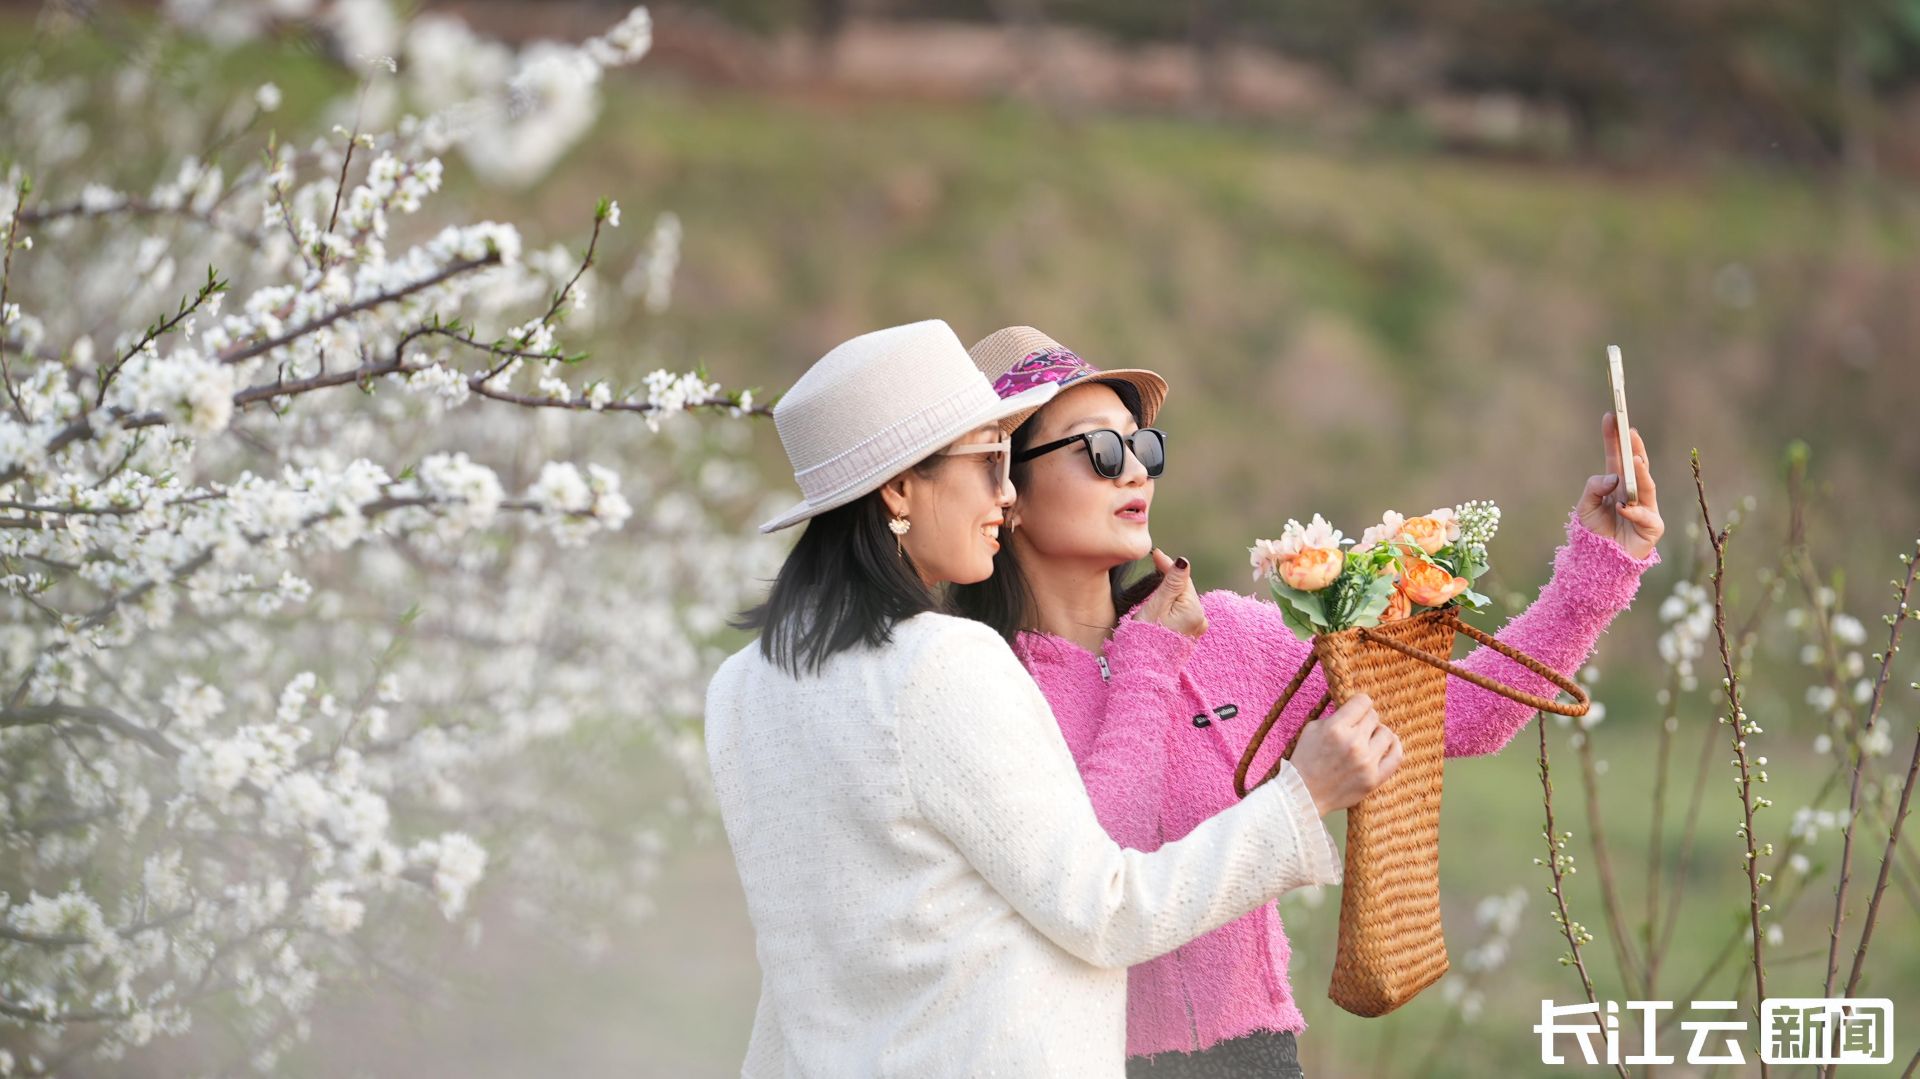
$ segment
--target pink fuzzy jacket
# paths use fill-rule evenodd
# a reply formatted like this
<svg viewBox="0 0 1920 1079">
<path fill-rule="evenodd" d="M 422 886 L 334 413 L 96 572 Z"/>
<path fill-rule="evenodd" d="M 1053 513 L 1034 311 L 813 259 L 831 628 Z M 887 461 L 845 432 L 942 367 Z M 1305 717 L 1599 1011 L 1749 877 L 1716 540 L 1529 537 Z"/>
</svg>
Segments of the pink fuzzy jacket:
<svg viewBox="0 0 1920 1079">
<path fill-rule="evenodd" d="M 1103 651 L 1110 674 L 1103 677 L 1099 658 L 1060 636 L 1020 633 L 1013 648 L 1048 698 L 1103 826 L 1120 845 L 1148 852 L 1188 834 L 1196 825 L 1235 802 L 1233 772 L 1256 726 L 1311 650 L 1286 627 L 1276 605 L 1221 589 L 1202 596 L 1209 629 L 1197 640 L 1152 623 L 1123 618 Z M 1290 949 L 1274 902 L 1129 971 L 1127 1037 L 1129 1056 L 1201 1049 L 1257 1030 L 1300 1031 L 1307 1025 L 1293 998 L 1287 973 Z M 1643 572 L 1660 561 L 1658 550 L 1637 561 L 1613 540 L 1588 531 L 1573 512 L 1567 522 L 1568 543 L 1555 552 L 1552 576 L 1534 603 L 1496 636 L 1569 676 L 1585 662 L 1608 624 L 1631 604 Z M 1492 754 L 1504 747 L 1535 714 L 1533 710 L 1457 678 L 1448 682 L 1445 753 L 1450 757 Z M 1317 667 L 1273 729 L 1251 774 L 1262 776 L 1325 690 L 1324 673 Z M 1460 664 L 1512 686 L 1552 697 L 1557 691 L 1548 681 L 1488 648 L 1475 648 Z"/>
</svg>

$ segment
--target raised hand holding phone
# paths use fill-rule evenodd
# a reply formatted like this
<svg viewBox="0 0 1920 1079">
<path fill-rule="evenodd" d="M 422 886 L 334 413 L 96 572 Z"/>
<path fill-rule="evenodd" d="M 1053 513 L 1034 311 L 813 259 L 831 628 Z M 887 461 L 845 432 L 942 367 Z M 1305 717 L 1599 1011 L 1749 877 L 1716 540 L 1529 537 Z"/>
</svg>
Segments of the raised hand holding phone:
<svg viewBox="0 0 1920 1079">
<path fill-rule="evenodd" d="M 1623 381 L 1617 377 L 1613 381 L 1616 407 L 1603 414 L 1602 429 L 1605 472 L 1588 478 L 1576 509 L 1582 524 L 1591 532 L 1614 539 L 1635 560 L 1644 559 L 1651 553 L 1665 529 L 1657 504 L 1657 489 L 1651 474 L 1648 453 L 1640 434 L 1626 422 Z M 1628 445 L 1630 457 L 1622 454 L 1621 446 Z M 1626 477 L 1632 476 L 1630 491 Z"/>
</svg>

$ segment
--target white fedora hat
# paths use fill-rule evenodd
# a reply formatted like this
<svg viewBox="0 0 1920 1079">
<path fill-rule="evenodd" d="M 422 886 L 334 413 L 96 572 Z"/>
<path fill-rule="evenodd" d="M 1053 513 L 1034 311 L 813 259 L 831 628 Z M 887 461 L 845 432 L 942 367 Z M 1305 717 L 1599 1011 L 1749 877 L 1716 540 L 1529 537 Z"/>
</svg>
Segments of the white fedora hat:
<svg viewBox="0 0 1920 1079">
<path fill-rule="evenodd" d="M 965 347 L 945 321 L 933 319 L 871 332 L 841 343 L 809 368 L 772 409 L 776 427 L 804 499 L 783 514 L 758 526 L 762 532 L 777 531 L 854 500 L 881 487 L 891 477 L 981 426 L 1003 423 L 1010 416 L 1031 412 L 1059 391 L 1050 383 L 1002 400 L 971 359 Z"/>
</svg>

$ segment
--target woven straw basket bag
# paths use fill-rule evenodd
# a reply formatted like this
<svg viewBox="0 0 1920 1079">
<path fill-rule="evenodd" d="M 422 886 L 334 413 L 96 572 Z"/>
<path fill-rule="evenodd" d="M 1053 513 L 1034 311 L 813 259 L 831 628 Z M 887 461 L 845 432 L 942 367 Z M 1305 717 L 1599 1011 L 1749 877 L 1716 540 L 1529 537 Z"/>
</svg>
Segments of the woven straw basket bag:
<svg viewBox="0 0 1920 1079">
<path fill-rule="evenodd" d="M 1446 680 L 1449 673 L 1533 708 L 1570 716 L 1585 715 L 1590 699 L 1578 684 L 1459 619 L 1456 608 L 1447 607 L 1375 626 L 1316 635 L 1310 656 L 1273 705 L 1240 759 L 1234 784 L 1240 797 L 1248 793 L 1247 773 L 1278 716 L 1302 686 L 1316 663 L 1325 666 L 1328 690 L 1306 720 L 1315 721 L 1334 703 L 1365 691 L 1384 723 L 1396 732 L 1403 746 L 1402 763 L 1389 780 L 1349 810 L 1337 951 L 1328 996 L 1354 1015 L 1374 1017 L 1393 1011 L 1444 975 L 1449 967 L 1442 928 L 1438 886 L 1439 816 L 1443 766 Z M 1566 705 L 1503 685 L 1457 666 L 1449 659 L 1456 633 L 1462 633 L 1544 676 L 1576 699 Z M 1294 748 L 1291 743 L 1260 782 L 1271 779 Z"/>
</svg>

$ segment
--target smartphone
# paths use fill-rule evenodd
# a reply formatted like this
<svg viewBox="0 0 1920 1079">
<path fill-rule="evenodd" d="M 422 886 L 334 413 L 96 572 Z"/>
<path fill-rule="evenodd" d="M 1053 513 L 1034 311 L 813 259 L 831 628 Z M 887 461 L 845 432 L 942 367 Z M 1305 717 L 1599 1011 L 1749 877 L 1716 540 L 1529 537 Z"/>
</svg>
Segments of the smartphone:
<svg viewBox="0 0 1920 1079">
<path fill-rule="evenodd" d="M 1634 464 L 1629 421 L 1625 395 L 1622 353 L 1618 345 L 1608 345 L 1609 370 L 1621 458 L 1621 473 L 1624 481 L 1625 501 L 1630 504 L 1638 502 L 1637 481 L 1637 469 Z"/>
</svg>

